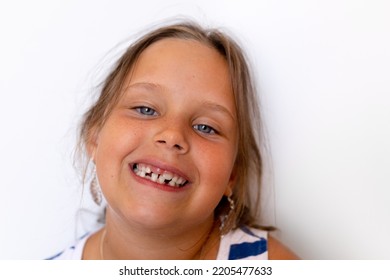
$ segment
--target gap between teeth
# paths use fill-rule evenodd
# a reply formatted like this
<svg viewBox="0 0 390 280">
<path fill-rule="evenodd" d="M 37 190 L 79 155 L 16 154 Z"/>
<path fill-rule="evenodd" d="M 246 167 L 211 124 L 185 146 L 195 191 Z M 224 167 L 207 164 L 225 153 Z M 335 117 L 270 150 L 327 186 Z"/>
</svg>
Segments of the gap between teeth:
<svg viewBox="0 0 390 280">
<path fill-rule="evenodd" d="M 183 178 L 178 176 L 167 172 L 165 172 L 162 174 L 152 173 L 150 167 L 146 166 L 141 166 L 141 167 L 137 164 L 133 165 L 133 169 L 136 175 L 140 176 L 140 177 L 149 179 L 154 182 L 175 187 L 179 187 L 183 186 L 188 182 Z"/>
</svg>

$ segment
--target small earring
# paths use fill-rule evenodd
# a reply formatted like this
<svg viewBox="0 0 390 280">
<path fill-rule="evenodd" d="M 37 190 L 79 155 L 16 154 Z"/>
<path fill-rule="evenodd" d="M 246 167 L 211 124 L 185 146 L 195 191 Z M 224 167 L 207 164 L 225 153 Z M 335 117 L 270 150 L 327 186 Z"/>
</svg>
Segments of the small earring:
<svg viewBox="0 0 390 280">
<path fill-rule="evenodd" d="M 101 190 L 97 177 L 96 171 L 96 167 L 94 167 L 93 170 L 93 177 L 90 183 L 90 191 L 94 202 L 99 206 L 101 205 L 102 201 L 102 194 Z"/>
<path fill-rule="evenodd" d="M 221 216 L 220 219 L 220 225 L 219 229 L 221 233 L 223 233 L 227 224 L 233 218 L 231 217 L 235 209 L 235 203 L 231 196 L 228 196 L 227 199 L 229 203 L 229 212 L 226 214 Z"/>
</svg>

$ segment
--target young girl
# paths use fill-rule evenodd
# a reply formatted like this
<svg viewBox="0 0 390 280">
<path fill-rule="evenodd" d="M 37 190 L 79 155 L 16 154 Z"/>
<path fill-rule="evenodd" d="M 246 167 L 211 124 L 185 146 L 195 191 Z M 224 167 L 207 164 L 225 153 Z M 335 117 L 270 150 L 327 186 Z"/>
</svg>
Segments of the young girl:
<svg viewBox="0 0 390 280">
<path fill-rule="evenodd" d="M 256 134 L 259 117 L 256 96 L 245 58 L 240 48 L 231 38 L 216 30 L 206 30 L 193 23 L 181 23 L 160 28 L 147 34 L 131 45 L 120 59 L 105 81 L 99 98 L 86 114 L 81 127 L 80 138 L 86 153 L 95 167 L 96 176 L 91 183 L 92 192 L 96 203 L 101 201 L 99 185 L 107 203 L 105 226 L 97 232 L 84 237 L 74 246 L 54 258 L 59 259 L 267 259 L 294 258 L 293 254 L 255 224 L 256 204 L 253 198 L 259 196 L 262 162 Z"/>
</svg>

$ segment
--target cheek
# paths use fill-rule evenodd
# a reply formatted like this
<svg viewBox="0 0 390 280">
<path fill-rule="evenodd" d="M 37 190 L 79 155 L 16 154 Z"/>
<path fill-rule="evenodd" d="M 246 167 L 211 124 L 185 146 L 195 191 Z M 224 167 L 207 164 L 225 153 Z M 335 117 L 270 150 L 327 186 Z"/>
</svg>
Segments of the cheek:
<svg viewBox="0 0 390 280">
<path fill-rule="evenodd" d="M 118 117 L 113 117 L 109 119 L 101 130 L 98 136 L 97 147 L 98 151 L 107 152 L 121 152 L 125 149 L 131 148 L 132 145 L 136 143 L 140 140 L 142 131 L 141 126 L 136 123 L 124 120 Z"/>
<path fill-rule="evenodd" d="M 118 120 L 117 122 L 115 119 L 107 122 L 98 135 L 95 158 L 99 175 L 102 180 L 108 176 L 112 178 L 117 175 L 121 168 L 125 158 L 137 147 L 142 139 L 142 130 L 137 126 Z"/>
<path fill-rule="evenodd" d="M 197 165 L 201 168 L 203 175 L 203 179 L 206 180 L 214 185 L 219 185 L 223 190 L 229 182 L 233 168 L 235 160 L 235 152 L 234 148 L 228 145 L 220 146 L 214 145 L 207 147 L 206 145 L 202 145 L 202 147 L 197 154 Z"/>
</svg>

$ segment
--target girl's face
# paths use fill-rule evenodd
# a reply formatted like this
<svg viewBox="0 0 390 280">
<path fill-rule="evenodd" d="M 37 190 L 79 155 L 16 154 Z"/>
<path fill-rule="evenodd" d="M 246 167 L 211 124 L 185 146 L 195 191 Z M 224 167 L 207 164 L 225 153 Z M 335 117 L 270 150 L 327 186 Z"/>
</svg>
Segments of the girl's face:
<svg viewBox="0 0 390 280">
<path fill-rule="evenodd" d="M 233 182 L 233 169 L 237 151 L 237 128 L 235 104 L 226 61 L 217 51 L 196 41 L 177 39 L 164 39 L 149 46 L 141 55 L 125 85 L 123 96 L 110 115 L 101 130 L 97 132 L 91 148 L 96 165 L 98 178 L 108 203 L 107 219 L 113 218 L 139 228 L 152 230 L 163 229 L 181 230 L 198 227 L 212 221 L 214 210 L 224 194 L 231 194 Z"/>
</svg>

